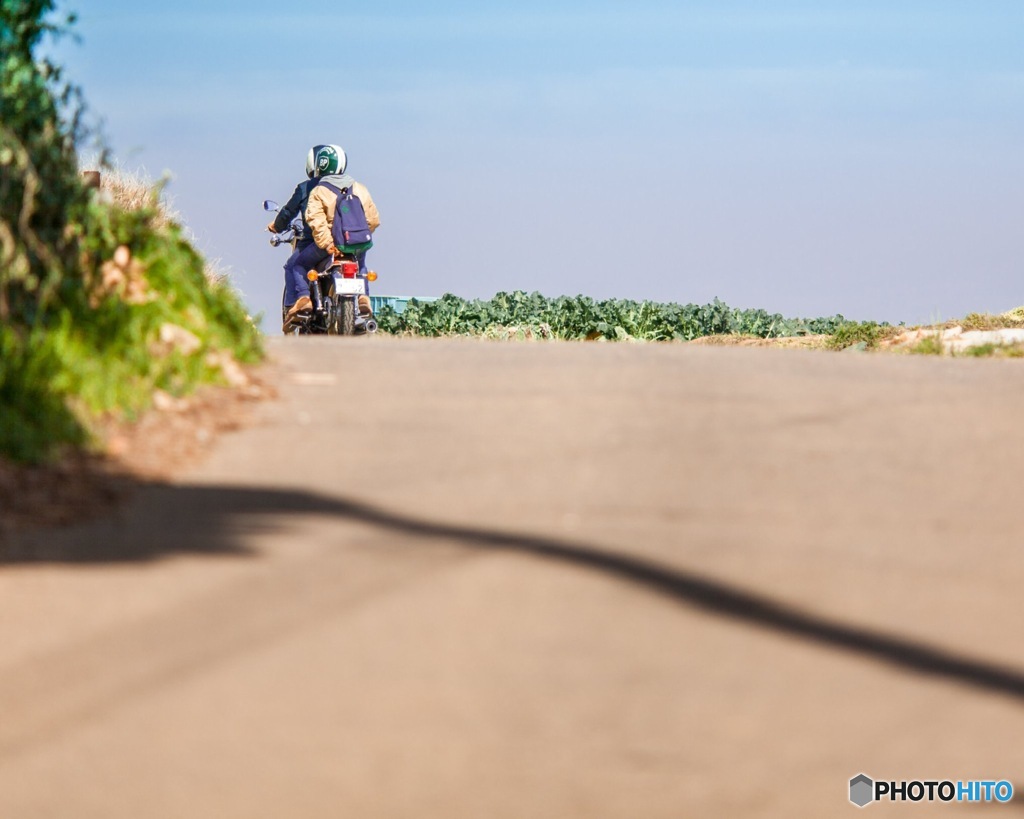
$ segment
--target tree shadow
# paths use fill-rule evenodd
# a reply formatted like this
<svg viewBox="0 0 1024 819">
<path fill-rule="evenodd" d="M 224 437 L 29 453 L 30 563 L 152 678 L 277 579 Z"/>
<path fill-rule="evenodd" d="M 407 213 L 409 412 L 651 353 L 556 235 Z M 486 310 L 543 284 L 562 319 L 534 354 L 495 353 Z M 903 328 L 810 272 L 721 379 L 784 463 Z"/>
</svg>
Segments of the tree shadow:
<svg viewBox="0 0 1024 819">
<path fill-rule="evenodd" d="M 311 515 L 332 517 L 341 522 L 369 525 L 380 531 L 421 539 L 443 539 L 473 550 L 515 553 L 607 576 L 649 592 L 683 608 L 879 662 L 899 670 L 951 682 L 1024 702 L 1024 671 L 998 663 L 977 659 L 901 636 L 848 624 L 691 572 L 622 553 L 611 552 L 589 544 L 469 526 L 431 522 L 359 502 L 308 492 L 225 486 L 143 484 L 134 499 L 107 518 L 67 529 L 26 532 L 0 542 L 0 567 L 36 563 L 91 564 L 150 560 L 181 553 L 247 556 L 254 553 L 243 543 L 247 531 L 265 531 L 283 518 Z"/>
</svg>

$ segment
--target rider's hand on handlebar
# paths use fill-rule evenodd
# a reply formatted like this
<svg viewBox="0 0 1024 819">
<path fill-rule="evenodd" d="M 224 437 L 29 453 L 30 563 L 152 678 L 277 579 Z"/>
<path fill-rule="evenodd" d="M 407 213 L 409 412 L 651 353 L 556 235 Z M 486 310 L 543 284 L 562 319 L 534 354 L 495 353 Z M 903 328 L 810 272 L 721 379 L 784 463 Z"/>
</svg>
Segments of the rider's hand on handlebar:
<svg viewBox="0 0 1024 819">
<path fill-rule="evenodd" d="M 268 224 L 266 229 L 270 232 L 272 233 L 276 233 L 277 232 L 275 228 L 275 224 L 273 221 Z"/>
</svg>

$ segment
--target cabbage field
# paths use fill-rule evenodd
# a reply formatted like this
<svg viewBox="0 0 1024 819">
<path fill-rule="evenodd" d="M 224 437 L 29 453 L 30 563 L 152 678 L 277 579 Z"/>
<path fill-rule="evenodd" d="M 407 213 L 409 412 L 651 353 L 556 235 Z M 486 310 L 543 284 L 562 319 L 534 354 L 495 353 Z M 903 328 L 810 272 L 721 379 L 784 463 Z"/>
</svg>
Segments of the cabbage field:
<svg viewBox="0 0 1024 819">
<path fill-rule="evenodd" d="M 547 298 L 540 293 L 500 292 L 488 300 L 468 300 L 449 294 L 432 301 L 410 300 L 401 314 L 386 305 L 377 315 L 380 329 L 388 333 L 433 336 L 455 335 L 550 338 L 572 340 L 593 339 L 624 340 L 691 340 L 699 337 L 731 333 L 773 338 L 813 334 L 832 334 L 848 323 L 841 315 L 814 319 L 790 318 L 761 309 L 733 309 L 717 299 L 706 305 L 666 303 L 613 299 L 600 301 L 584 296 Z"/>
</svg>

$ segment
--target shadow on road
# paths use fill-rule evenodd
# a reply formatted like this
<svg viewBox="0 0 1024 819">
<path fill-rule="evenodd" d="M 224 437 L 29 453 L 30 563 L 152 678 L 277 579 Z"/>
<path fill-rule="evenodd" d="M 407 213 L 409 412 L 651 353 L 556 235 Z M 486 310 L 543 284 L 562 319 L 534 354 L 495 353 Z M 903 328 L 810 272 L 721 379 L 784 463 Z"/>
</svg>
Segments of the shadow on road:
<svg viewBox="0 0 1024 819">
<path fill-rule="evenodd" d="M 1024 701 L 1024 671 L 968 657 L 893 634 L 879 632 L 836 621 L 706 577 L 638 557 L 606 551 L 590 544 L 421 520 L 365 504 L 305 492 L 233 487 L 146 485 L 133 502 L 112 518 L 68 529 L 27 532 L 0 544 L 0 567 L 38 562 L 95 563 L 152 560 L 171 554 L 190 553 L 251 555 L 242 542 L 246 530 L 266 531 L 267 526 L 284 525 L 291 516 L 330 516 L 341 522 L 368 524 L 386 532 L 417 538 L 451 540 L 468 549 L 513 552 L 601 574 L 646 590 L 682 607 L 880 662 L 899 670 L 942 679 Z"/>
</svg>

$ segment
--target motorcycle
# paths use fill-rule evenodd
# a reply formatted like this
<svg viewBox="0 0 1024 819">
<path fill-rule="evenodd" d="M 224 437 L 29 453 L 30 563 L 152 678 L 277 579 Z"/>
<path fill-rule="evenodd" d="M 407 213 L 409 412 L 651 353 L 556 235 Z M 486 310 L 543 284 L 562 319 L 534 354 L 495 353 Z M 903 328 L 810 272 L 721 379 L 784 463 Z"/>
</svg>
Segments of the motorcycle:
<svg viewBox="0 0 1024 819">
<path fill-rule="evenodd" d="M 287 326 L 286 333 L 294 335 L 315 334 L 344 335 L 357 335 L 377 332 L 377 323 L 373 315 L 361 315 L 358 304 L 358 297 L 368 295 L 367 283 L 378 279 L 375 271 L 362 271 L 355 255 L 335 252 L 307 273 L 312 309 L 299 312 Z M 286 230 L 271 237 L 270 244 L 275 247 L 286 244 L 294 251 L 297 245 L 304 237 L 304 227 L 300 215 L 293 219 Z M 279 212 L 279 205 L 272 200 L 264 200 L 264 211 Z M 288 317 L 282 293 L 282 323 Z"/>
</svg>

